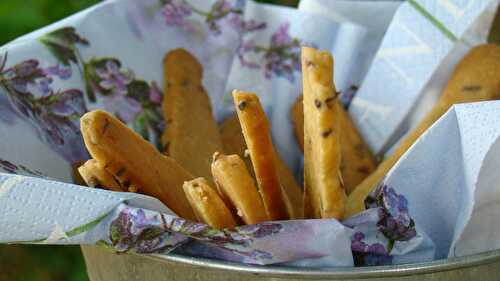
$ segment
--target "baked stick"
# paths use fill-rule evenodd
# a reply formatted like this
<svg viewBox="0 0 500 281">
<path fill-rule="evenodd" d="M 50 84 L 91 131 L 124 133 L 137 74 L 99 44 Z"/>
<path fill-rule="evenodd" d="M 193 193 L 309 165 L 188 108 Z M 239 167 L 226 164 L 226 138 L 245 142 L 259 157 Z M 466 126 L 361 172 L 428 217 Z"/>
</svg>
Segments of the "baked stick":
<svg viewBox="0 0 500 281">
<path fill-rule="evenodd" d="M 162 108 L 166 122 L 166 128 L 162 140 L 165 154 L 175 159 L 179 164 L 193 175 L 203 177 L 211 181 L 212 178 L 210 168 L 213 152 L 222 151 L 222 144 L 217 124 L 214 119 L 210 99 L 202 84 L 203 71 L 202 66 L 193 55 L 183 49 L 176 49 L 169 52 L 165 57 L 163 62 L 164 70 L 164 96 Z"/>
<path fill-rule="evenodd" d="M 244 138 L 248 148 L 259 190 L 264 203 L 265 210 L 271 220 L 285 220 L 289 218 L 283 198 L 275 159 L 275 151 L 273 146 L 269 129 L 269 124 L 258 98 L 255 94 L 234 90 L 233 97 Z"/>
<path fill-rule="evenodd" d="M 369 149 L 353 123 L 349 115 L 342 106 L 338 99 L 334 105 L 339 108 L 335 111 L 339 113 L 338 117 L 340 124 L 340 129 L 341 159 L 340 169 L 345 188 L 347 194 L 351 193 L 353 189 L 375 170 L 377 164 L 374 156 Z M 295 134 L 300 148 L 304 151 L 304 126 L 303 103 L 303 96 L 299 96 L 291 109 L 291 115 Z"/>
<path fill-rule="evenodd" d="M 183 188 L 187 198 L 193 209 L 195 214 L 199 221 L 218 229 L 231 228 L 236 226 L 236 222 L 232 213 L 215 190 L 211 187 L 206 179 L 202 178 L 198 178 L 184 183 Z"/>
<path fill-rule="evenodd" d="M 290 219 L 299 219 L 303 218 L 303 205 L 302 192 L 301 188 L 297 183 L 293 175 L 279 155 L 279 153 L 276 153 L 276 166 L 278 173 L 280 183 L 281 183 L 283 199 Z M 249 170 L 253 175 L 253 169 L 252 164 L 249 158 L 245 157 L 246 145 L 237 115 L 232 115 L 224 120 L 220 128 L 221 136 L 225 152 L 229 154 L 235 154 L 241 157 L 245 162 Z"/>
<path fill-rule="evenodd" d="M 485 44 L 473 48 L 456 66 L 453 73 L 438 102 L 419 124 L 416 128 L 411 131 L 402 141 L 392 155 L 391 155 L 380 164 L 374 173 L 364 180 L 349 196 L 347 206 L 347 216 L 353 215 L 364 210 L 364 201 L 367 196 L 377 185 L 400 158 L 420 136 L 454 104 L 474 102 L 500 99 L 500 47 L 492 44 Z"/>
<path fill-rule="evenodd" d="M 95 110 L 84 115 L 81 119 L 81 129 L 85 144 L 91 155 L 98 163 L 100 167 L 115 177 L 123 187 L 128 188 L 132 186 L 136 187 L 143 193 L 155 197 L 160 200 L 181 217 L 192 220 L 196 218 L 191 207 L 184 194 L 182 186 L 185 181 L 192 180 L 192 176 L 172 159 L 161 154 L 150 144 L 120 121 L 108 113 L 100 110 Z"/>
<path fill-rule="evenodd" d="M 220 127 L 220 133 L 224 151 L 228 155 L 235 154 L 241 157 L 244 161 L 247 166 L 247 168 L 252 177 L 256 176 L 255 175 L 253 169 L 252 163 L 249 156 L 246 152 L 247 148 L 244 137 L 242 132 L 241 127 L 237 114 L 236 113 L 224 119 Z"/>
<path fill-rule="evenodd" d="M 293 125 L 294 133 L 298 144 L 300 149 L 304 152 L 304 120 L 303 99 L 303 95 L 300 95 L 296 100 L 292 106 L 290 110 L 290 114 Z"/>
<path fill-rule="evenodd" d="M 270 220 L 265 210 L 264 205 L 255 185 L 254 181 L 250 175 L 243 160 L 238 155 L 223 155 L 219 153 L 215 153 L 213 158 L 212 169 L 213 177 L 218 189 L 219 193 L 226 203 L 235 209 L 238 216 L 247 224 L 254 224 Z"/>
<path fill-rule="evenodd" d="M 97 161 L 93 159 L 89 159 L 91 160 L 86 161 L 83 165 L 78 168 L 78 171 L 85 182 L 89 187 L 105 188 L 114 191 L 129 191 L 126 189 L 122 188 L 119 182 L 113 178 L 113 176 L 108 172 L 100 167 Z"/>
<path fill-rule="evenodd" d="M 328 52 L 320 51 L 313 48 L 302 47 L 302 64 L 304 116 L 304 173 L 306 198 L 309 198 L 309 203 L 305 202 L 305 206 L 310 206 L 310 209 L 305 209 L 305 217 L 320 218 L 331 218 L 342 219 L 344 214 L 346 196 L 340 175 L 341 150 L 340 145 L 340 130 L 339 107 L 335 106 L 337 96 L 333 80 L 333 58 Z"/>
</svg>

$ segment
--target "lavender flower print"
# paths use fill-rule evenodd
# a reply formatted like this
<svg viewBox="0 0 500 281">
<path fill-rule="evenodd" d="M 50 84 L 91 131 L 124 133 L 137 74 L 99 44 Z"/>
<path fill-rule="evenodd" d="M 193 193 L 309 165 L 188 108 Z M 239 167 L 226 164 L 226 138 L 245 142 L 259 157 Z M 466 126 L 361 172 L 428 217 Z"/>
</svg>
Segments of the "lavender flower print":
<svg viewBox="0 0 500 281">
<path fill-rule="evenodd" d="M 241 64 L 245 67 L 254 68 L 262 67 L 258 61 L 262 60 L 264 76 L 269 79 L 274 75 L 279 77 L 283 77 L 287 79 L 291 82 L 295 82 L 295 72 L 301 70 L 300 59 L 300 50 L 301 44 L 300 40 L 291 37 L 289 33 L 289 23 L 284 23 L 278 27 L 277 31 L 272 34 L 269 45 L 268 47 L 256 45 L 254 41 L 250 39 L 243 41 L 238 49 L 237 54 Z M 261 58 L 257 60 L 252 60 L 247 58 L 251 53 L 261 55 Z"/>
<path fill-rule="evenodd" d="M 247 22 L 243 20 L 242 12 L 239 1 L 219 0 L 214 3 L 208 11 L 204 11 L 185 0 L 161 0 L 162 5 L 161 12 L 165 20 L 167 26 L 179 27 L 183 29 L 187 32 L 193 32 L 195 29 L 193 24 L 195 19 L 190 18 L 194 15 L 202 18 L 208 29 L 212 35 L 217 36 L 223 33 L 223 27 L 227 26 L 239 33 L 245 32 L 249 32 L 265 28 L 266 24 L 262 22 L 251 20 Z"/>
<path fill-rule="evenodd" d="M 168 0 L 170 1 L 163 1 L 164 5 L 161 10 L 161 12 L 164 17 L 166 24 L 170 26 L 175 26 L 182 27 L 186 31 L 190 32 L 194 29 L 190 22 L 185 19 L 192 14 L 192 10 L 190 5 L 183 1 Z"/>
<path fill-rule="evenodd" d="M 392 258 L 389 254 L 388 250 L 381 243 L 367 244 L 363 240 L 366 236 L 361 232 L 357 232 L 352 236 L 351 243 L 351 249 L 353 254 L 354 262 L 356 266 L 366 266 L 387 265 L 392 263 Z"/>
<path fill-rule="evenodd" d="M 99 86 L 106 91 L 110 91 L 116 94 L 123 95 L 127 92 L 127 85 L 131 83 L 134 77 L 132 72 L 128 70 L 120 70 L 117 61 L 111 60 L 106 60 L 104 68 L 96 68 L 96 74 L 100 79 Z"/>
<path fill-rule="evenodd" d="M 68 79 L 68 73 L 54 65 L 43 69 L 37 60 L 32 59 L 23 61 L 11 67 L 6 68 L 7 54 L 2 57 L 3 62 L 0 71 L 0 85 L 4 90 L 9 104 L 16 112 L 36 127 L 40 135 L 51 147 L 68 161 L 73 163 L 89 158 L 82 141 L 79 129 L 79 117 L 87 111 L 85 105 L 82 92 L 77 89 L 53 90 L 51 85 L 55 78 L 61 77 Z M 56 76 L 50 74 L 55 73 L 58 68 Z"/>
<path fill-rule="evenodd" d="M 377 225 L 379 229 L 389 240 L 396 241 L 407 241 L 416 236 L 416 231 L 414 221 L 410 216 L 408 210 L 408 202 L 405 197 L 396 193 L 394 189 L 382 183 L 373 193 L 369 195 L 365 201 L 366 208 L 374 208 L 379 207 L 379 215 L 380 219 Z"/>
<path fill-rule="evenodd" d="M 32 170 L 22 165 L 18 165 L 4 159 L 0 158 L 0 171 L 2 168 L 5 172 L 13 174 L 19 174 L 33 176 L 37 177 L 48 178 L 48 177 L 44 175 L 40 172 L 38 171 Z"/>
<path fill-rule="evenodd" d="M 155 253 L 169 251 L 188 240 L 181 235 L 172 233 L 162 227 L 159 223 L 158 215 L 148 218 L 142 209 L 134 209 L 125 207 L 120 211 L 118 215 L 111 223 L 109 229 L 109 239 L 111 243 L 103 241 L 99 243 L 113 249 L 118 252 L 127 252 L 132 250 L 138 253 Z"/>
<path fill-rule="evenodd" d="M 154 81 L 149 84 L 147 82 L 137 79 L 133 71 L 129 69 L 123 68 L 121 62 L 115 58 L 94 58 L 85 63 L 85 74 L 88 93 L 95 98 L 100 97 L 106 110 L 114 114 L 125 123 L 131 123 L 135 131 L 142 135 L 146 140 L 150 140 L 159 146 L 160 144 L 159 138 L 163 129 L 163 120 L 160 110 L 160 106 L 162 99 L 162 92 Z"/>
</svg>

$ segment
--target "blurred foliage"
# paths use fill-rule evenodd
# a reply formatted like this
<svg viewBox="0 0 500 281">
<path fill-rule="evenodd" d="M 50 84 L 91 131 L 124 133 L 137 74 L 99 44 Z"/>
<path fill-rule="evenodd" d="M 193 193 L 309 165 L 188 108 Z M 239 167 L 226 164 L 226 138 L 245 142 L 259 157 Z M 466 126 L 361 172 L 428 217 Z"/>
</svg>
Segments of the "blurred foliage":
<svg viewBox="0 0 500 281">
<path fill-rule="evenodd" d="M 88 280 L 82 256 L 78 246 L 56 246 L 34 245 L 0 245 L 0 281 L 83 281 Z"/>
<path fill-rule="evenodd" d="M 83 281 L 88 280 L 82 255 L 78 246 L 70 246 L 10 245 L 0 245 L 0 281 Z M 99 2 L 99 0 L 0 0 L 0 46 L 22 35 L 66 17 L 92 5 Z M 260 2 L 293 6 L 297 5 L 298 0 L 261 0 Z"/>
<path fill-rule="evenodd" d="M 47 25 L 101 1 L 98 0 L 0 0 L 0 46 L 20 36 L 43 26 Z M 265 2 L 275 4 L 294 6 L 298 4 L 298 0 L 261 0 L 258 2 Z"/>
</svg>

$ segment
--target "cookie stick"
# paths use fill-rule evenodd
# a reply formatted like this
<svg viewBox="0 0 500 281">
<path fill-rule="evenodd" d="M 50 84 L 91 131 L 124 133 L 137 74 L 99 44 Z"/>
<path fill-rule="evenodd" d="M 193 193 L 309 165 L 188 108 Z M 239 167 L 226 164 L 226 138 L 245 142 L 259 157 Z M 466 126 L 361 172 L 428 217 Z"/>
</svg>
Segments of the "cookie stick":
<svg viewBox="0 0 500 281">
<path fill-rule="evenodd" d="M 183 49 L 176 49 L 169 52 L 165 57 L 163 62 L 164 70 L 164 96 L 162 108 L 167 125 L 162 140 L 165 154 L 175 159 L 179 164 L 193 175 L 203 177 L 210 181 L 212 178 L 210 168 L 213 152 L 222 151 L 222 144 L 217 124 L 213 116 L 210 99 L 202 84 L 203 71 L 202 66 L 193 55 Z"/>
<path fill-rule="evenodd" d="M 382 162 L 376 170 L 357 187 L 349 196 L 347 204 L 346 216 L 350 216 L 364 210 L 364 199 L 376 186 L 399 159 L 418 138 L 438 119 L 454 104 L 500 99 L 500 47 L 492 44 L 484 44 L 473 48 L 457 65 L 453 73 L 438 102 L 419 124 L 419 125 L 408 134 L 399 145 L 392 155 Z"/>
<path fill-rule="evenodd" d="M 228 155 L 235 154 L 241 157 L 244 161 L 247 166 L 247 168 L 252 177 L 255 177 L 252 164 L 250 157 L 246 152 L 247 148 L 243 135 L 238 117 L 236 113 L 228 117 L 224 120 L 220 126 L 220 133 L 224 151 Z"/>
<path fill-rule="evenodd" d="M 235 155 L 223 155 L 219 153 L 215 153 L 213 157 L 212 170 L 213 177 L 221 197 L 235 208 L 238 216 L 241 217 L 246 224 L 254 224 L 270 220 L 265 210 L 264 205 L 255 185 L 254 181 L 249 174 L 245 164 L 239 156 Z"/>
<path fill-rule="evenodd" d="M 237 111 L 244 138 L 247 145 L 254 170 L 257 183 L 266 211 L 271 220 L 284 220 L 289 218 L 283 198 L 277 169 L 275 161 L 275 151 L 273 146 L 269 129 L 269 124 L 258 98 L 255 94 L 234 90 L 232 94 Z"/>
<path fill-rule="evenodd" d="M 78 169 L 78 171 L 87 185 L 87 186 L 92 187 L 105 188 L 114 191 L 128 191 L 123 189 L 118 181 L 114 179 L 112 175 L 105 170 L 99 167 L 97 160 L 91 159 L 87 161 L 82 165 Z"/>
<path fill-rule="evenodd" d="M 333 81 L 333 58 L 328 52 L 320 51 L 313 48 L 303 47 L 302 52 L 303 97 L 304 111 L 304 167 L 305 191 L 310 201 L 311 210 L 306 209 L 306 218 L 309 214 L 314 218 L 332 218 L 341 219 L 344 214 L 346 195 L 341 181 L 340 172 L 341 153 L 340 148 L 340 122 L 338 109 L 335 105 L 337 97 Z"/>
<path fill-rule="evenodd" d="M 125 187 L 133 186 L 140 187 L 140 191 L 146 194 L 157 198 L 164 203 L 178 215 L 184 218 L 193 220 L 196 218 L 191 207 L 184 194 L 182 186 L 185 181 L 192 180 L 192 176 L 172 159 L 161 154 L 150 144 L 120 121 L 108 113 L 100 110 L 96 110 L 83 115 L 80 121 L 81 129 L 85 144 L 91 155 L 98 163 L 100 167 L 112 174 Z"/>
<path fill-rule="evenodd" d="M 290 219 L 299 219 L 303 218 L 303 205 L 302 192 L 301 188 L 297 183 L 293 175 L 279 155 L 276 151 L 276 166 L 282 189 L 283 200 L 284 200 Z M 253 168 L 249 157 L 245 157 L 246 144 L 242 133 L 240 124 L 237 115 L 235 114 L 224 120 L 220 127 L 221 136 L 225 152 L 229 154 L 235 154 L 241 157 L 245 162 L 249 170 L 253 175 Z"/>
<path fill-rule="evenodd" d="M 290 115 L 293 125 L 294 133 L 298 144 L 300 149 L 304 152 L 304 120 L 303 99 L 303 95 L 300 95 L 296 100 L 292 106 L 290 110 Z"/>
<path fill-rule="evenodd" d="M 340 124 L 340 129 L 341 159 L 340 169 L 345 188 L 347 194 L 351 193 L 353 189 L 375 170 L 377 164 L 375 158 L 354 125 L 349 115 L 342 106 L 338 99 L 334 105 L 337 107 L 338 117 Z M 295 134 L 300 147 L 303 152 L 304 126 L 303 103 L 303 96 L 299 96 L 291 109 L 291 116 Z"/>
<path fill-rule="evenodd" d="M 183 188 L 187 198 L 191 205 L 198 220 L 211 226 L 218 229 L 227 228 L 231 228 L 236 226 L 236 222 L 233 215 L 230 210 L 223 201 L 215 190 L 211 187 L 206 179 L 202 178 L 197 178 L 195 179 L 184 183 Z"/>
</svg>

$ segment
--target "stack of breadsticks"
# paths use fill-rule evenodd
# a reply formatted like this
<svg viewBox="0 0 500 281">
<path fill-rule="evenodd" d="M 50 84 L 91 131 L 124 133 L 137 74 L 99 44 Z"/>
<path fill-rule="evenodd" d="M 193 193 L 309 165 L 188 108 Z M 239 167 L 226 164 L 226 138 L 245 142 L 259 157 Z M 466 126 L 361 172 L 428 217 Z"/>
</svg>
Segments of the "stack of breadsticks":
<svg viewBox="0 0 500 281">
<path fill-rule="evenodd" d="M 215 228 L 226 228 L 244 224 L 253 224 L 265 221 L 307 218 L 344 218 L 363 210 L 364 199 L 415 140 L 453 104 L 457 103 L 496 99 L 500 98 L 500 46 L 484 45 L 475 48 L 459 63 L 438 103 L 418 127 L 405 138 L 394 154 L 377 167 L 375 159 L 342 106 L 333 81 L 333 58 L 329 53 L 306 47 L 302 49 L 303 94 L 291 108 L 291 116 L 298 142 L 304 154 L 304 192 L 275 150 L 272 141 L 269 124 L 257 95 L 237 90 L 232 92 L 236 114 L 229 117 L 220 126 L 214 121 L 210 100 L 202 84 L 203 70 L 199 62 L 187 50 L 177 49 L 169 52 L 164 59 L 164 92 L 163 111 L 167 128 L 162 138 L 163 154 L 109 113 L 98 110 L 86 113 L 80 121 L 85 143 L 93 159 L 89 160 L 79 168 L 80 174 L 89 186 L 106 188 L 115 191 L 139 192 L 156 197 L 181 217 L 206 223 Z"/>
</svg>

